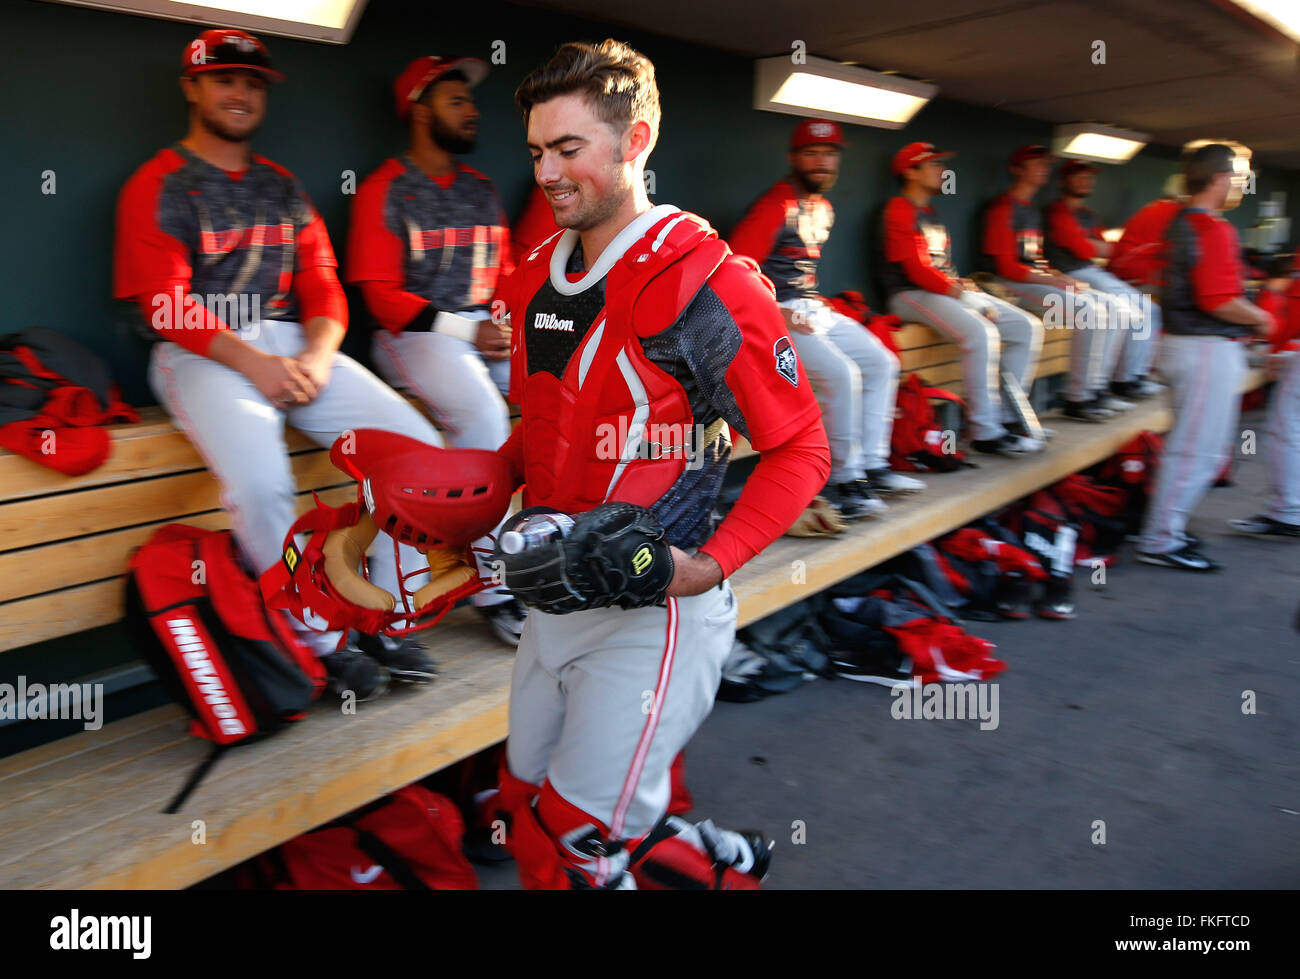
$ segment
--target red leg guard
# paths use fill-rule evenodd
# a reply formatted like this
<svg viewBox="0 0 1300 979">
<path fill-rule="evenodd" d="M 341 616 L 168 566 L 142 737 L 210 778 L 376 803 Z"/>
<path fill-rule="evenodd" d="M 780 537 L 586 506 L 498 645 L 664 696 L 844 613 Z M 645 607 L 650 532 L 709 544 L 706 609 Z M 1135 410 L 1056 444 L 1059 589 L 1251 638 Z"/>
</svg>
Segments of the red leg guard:
<svg viewBox="0 0 1300 979">
<path fill-rule="evenodd" d="M 579 887 L 601 887 L 620 882 L 627 858 L 623 847 L 610 843 L 608 826 L 560 797 L 548 781 L 540 787 L 513 776 L 503 762 L 501 773 L 501 788 L 494 802 L 511 820 L 506 845 L 516 861 L 521 881 L 526 889 L 561 890 Z"/>
<path fill-rule="evenodd" d="M 684 751 L 678 754 L 671 765 L 670 774 L 671 795 L 667 811 L 668 815 L 684 815 L 694 807 L 693 798 L 685 782 L 685 760 Z"/>
<path fill-rule="evenodd" d="M 640 890 L 759 890 L 761 884 L 755 877 L 716 863 L 709 855 L 680 837 L 672 837 L 654 846 L 645 857 L 630 869 Z"/>
<path fill-rule="evenodd" d="M 539 787 L 515 777 L 509 772 L 503 757 L 500 780 L 500 790 L 494 803 L 509 818 L 510 824 L 506 839 L 506 847 L 515 859 L 521 882 L 527 890 L 570 889 L 571 883 L 562 866 L 554 843 L 539 822 L 533 804 L 542 791 Z"/>
</svg>

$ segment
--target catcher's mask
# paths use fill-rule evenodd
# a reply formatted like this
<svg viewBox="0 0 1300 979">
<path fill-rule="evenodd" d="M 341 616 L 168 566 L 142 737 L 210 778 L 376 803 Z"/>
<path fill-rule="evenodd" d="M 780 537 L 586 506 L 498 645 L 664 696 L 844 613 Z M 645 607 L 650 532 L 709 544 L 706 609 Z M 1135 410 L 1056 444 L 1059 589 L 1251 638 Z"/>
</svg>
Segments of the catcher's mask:
<svg viewBox="0 0 1300 979">
<path fill-rule="evenodd" d="M 281 561 L 261 575 L 261 587 L 269 608 L 286 608 L 304 623 L 322 631 L 351 628 L 366 634 L 404 635 L 434 625 L 457 601 L 484 588 L 470 543 L 492 532 L 508 507 L 513 489 L 508 463 L 495 452 L 475 449 L 443 449 L 386 431 L 359 429 L 340 436 L 331 447 L 331 462 L 359 481 L 358 500 L 337 508 L 320 503 L 293 524 L 284 541 Z M 365 553 L 381 529 L 392 538 L 401 596 L 396 596 L 370 582 Z M 406 582 L 426 572 L 423 567 L 407 572 L 402 566 L 398 543 L 410 545 L 428 556 L 429 582 L 411 593 Z M 307 546 L 299 548 L 294 537 L 309 534 Z"/>
</svg>

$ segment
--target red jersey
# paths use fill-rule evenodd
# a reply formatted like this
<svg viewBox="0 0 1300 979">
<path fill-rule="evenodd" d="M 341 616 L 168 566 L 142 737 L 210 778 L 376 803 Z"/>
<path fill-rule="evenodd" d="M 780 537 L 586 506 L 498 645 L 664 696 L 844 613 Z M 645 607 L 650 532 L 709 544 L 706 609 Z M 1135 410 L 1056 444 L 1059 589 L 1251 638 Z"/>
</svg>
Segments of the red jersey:
<svg viewBox="0 0 1300 979">
<path fill-rule="evenodd" d="M 777 302 L 818 295 L 817 271 L 821 250 L 828 238 L 834 219 L 833 207 L 823 195 L 801 196 L 789 179 L 780 180 L 754 204 L 733 230 L 728 242 L 733 252 L 752 258 L 759 264 L 763 273 L 775 284 Z"/>
<path fill-rule="evenodd" d="M 920 289 L 947 295 L 959 277 L 951 261 L 949 234 L 931 207 L 919 207 L 902 194 L 888 201 L 883 213 L 881 252 L 884 262 L 881 278 L 885 292 L 890 296 L 902 291 Z"/>
<path fill-rule="evenodd" d="M 494 186 L 486 176 L 460 162 L 447 178 L 430 178 L 407 156 L 387 160 L 361 184 L 353 203 L 345 281 L 359 284 L 370 312 L 380 326 L 397 333 L 423 313 L 488 310 L 499 281 L 513 271 L 507 222 Z"/>
<path fill-rule="evenodd" d="M 577 232 L 569 232 L 528 253 L 501 292 L 512 320 L 511 399 L 521 406 L 522 421 L 501 449 L 520 482 L 527 481 L 526 505 L 547 505 L 577 512 L 609 498 L 648 507 L 665 527 L 669 542 L 681 548 L 697 547 L 717 559 L 725 577 L 784 532 L 820 488 L 830 469 L 820 412 L 770 289 L 752 262 L 732 256 L 703 219 L 662 204 L 630 224 L 586 272 Z M 735 506 L 714 532 L 713 511 L 731 453 L 728 426 L 744 434 L 763 456 Z"/>
<path fill-rule="evenodd" d="M 1121 237 L 1115 244 L 1107 266 L 1108 271 L 1131 284 L 1146 286 L 1158 286 L 1164 262 L 1163 252 L 1165 235 L 1170 223 L 1181 209 L 1181 204 L 1173 198 L 1161 198 L 1146 205 L 1133 215 L 1126 223 Z"/>
<path fill-rule="evenodd" d="M 1072 206 L 1063 198 L 1058 198 L 1046 207 L 1044 212 L 1047 228 L 1045 247 L 1045 256 L 1050 264 L 1061 271 L 1067 273 L 1089 266 L 1098 253 L 1098 243 L 1103 242 L 1101 226 L 1094 212 L 1082 205 Z"/>
<path fill-rule="evenodd" d="M 1049 267 L 1043 253 L 1043 238 L 1040 212 L 1031 203 L 1022 201 L 1007 191 L 994 200 L 985 213 L 982 247 L 982 263 L 985 270 L 1014 281 L 1027 281 L 1033 270 L 1044 271 Z"/>
<path fill-rule="evenodd" d="M 516 261 L 521 261 L 526 254 L 558 230 L 559 226 L 555 223 L 553 211 L 545 192 L 538 186 L 534 184 L 523 212 L 515 223 L 512 241 Z"/>
<path fill-rule="evenodd" d="M 114 297 L 137 301 L 148 325 L 161 337 L 203 354 L 217 332 L 229 328 L 231 318 L 305 321 L 322 314 L 347 325 L 347 306 L 335 272 L 336 262 L 325 225 L 296 178 L 288 170 L 255 154 L 248 169 L 234 173 L 222 170 L 179 144 L 161 151 L 132 175 L 118 197 L 114 261 Z"/>
</svg>

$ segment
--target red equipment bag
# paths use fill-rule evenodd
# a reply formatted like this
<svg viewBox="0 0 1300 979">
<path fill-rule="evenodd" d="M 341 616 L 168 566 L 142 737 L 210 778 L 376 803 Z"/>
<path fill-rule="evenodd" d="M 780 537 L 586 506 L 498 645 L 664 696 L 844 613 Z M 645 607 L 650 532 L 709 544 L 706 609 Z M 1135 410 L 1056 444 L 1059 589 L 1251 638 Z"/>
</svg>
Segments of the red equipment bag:
<svg viewBox="0 0 1300 979">
<path fill-rule="evenodd" d="M 954 445 L 950 451 L 945 451 L 945 433 L 940 427 L 930 399 L 935 398 L 961 404 L 963 399 L 943 389 L 927 387 L 919 375 L 913 373 L 900 383 L 897 392 L 895 420 L 892 432 L 890 468 L 896 471 L 925 471 L 948 472 L 965 467 L 974 467 Z"/>
<path fill-rule="evenodd" d="M 166 811 L 175 812 L 225 748 L 261 738 L 302 717 L 324 687 L 326 675 L 322 662 L 298 637 L 285 616 L 265 609 L 257 582 L 244 571 L 235 555 L 231 534 L 171 523 L 157 531 L 131 557 L 127 582 L 126 618 L 140 653 L 153 669 L 167 693 L 191 715 L 190 733 L 213 742 L 214 750 Z"/>
<path fill-rule="evenodd" d="M 461 814 L 451 800 L 416 783 L 401 789 L 324 826 L 301 835 L 256 858 L 250 866 L 252 885 L 280 890 L 477 890 L 476 872 L 461 850 L 465 827 Z"/>
</svg>

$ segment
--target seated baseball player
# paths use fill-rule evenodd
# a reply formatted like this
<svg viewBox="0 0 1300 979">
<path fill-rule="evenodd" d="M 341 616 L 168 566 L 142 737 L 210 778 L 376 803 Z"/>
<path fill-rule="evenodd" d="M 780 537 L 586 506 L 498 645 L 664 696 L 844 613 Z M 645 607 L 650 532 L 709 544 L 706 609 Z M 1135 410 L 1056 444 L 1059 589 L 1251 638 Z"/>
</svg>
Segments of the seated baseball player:
<svg viewBox="0 0 1300 979">
<path fill-rule="evenodd" d="M 512 396 L 522 407 L 522 421 L 500 451 L 526 489 L 526 510 L 507 521 L 496 553 L 506 585 L 530 607 L 513 669 L 507 759 L 497 803 L 509 816 L 507 839 L 525 886 L 536 888 L 753 888 L 767 870 L 769 846 L 758 833 L 738 833 L 667 816 L 671 763 L 709 714 L 734 637 L 737 610 L 728 577 L 787 530 L 826 480 L 830 460 L 819 410 L 770 288 L 753 261 L 732 254 L 704 220 L 669 204 L 650 206 L 643 173 L 659 132 L 660 110 L 653 64 L 620 42 L 568 43 L 516 90 L 536 176 L 563 231 L 525 255 L 502 291 L 513 321 Z M 729 426 L 745 435 L 761 456 L 734 507 L 715 527 L 714 508 L 730 456 Z M 576 516 L 565 534 L 565 518 L 535 516 L 534 507 Z M 515 531 L 522 545 L 549 528 L 532 546 L 505 546 Z"/>
<path fill-rule="evenodd" d="M 818 293 L 817 267 L 834 219 L 833 209 L 825 194 L 836 182 L 844 140 L 841 128 L 835 121 L 801 120 L 792 133 L 788 158 L 790 173 L 770 188 L 750 209 L 733 230 L 727 242 L 735 253 L 753 258 L 776 287 L 776 298 L 783 311 L 794 347 L 821 400 L 833 467 L 823 494 L 846 519 L 880 515 L 887 507 L 880 495 L 924 490 L 923 481 L 889 470 L 888 463 L 899 372 L 899 359 L 868 329 L 831 309 Z"/>
<path fill-rule="evenodd" d="M 934 329 L 960 347 L 967 413 L 975 451 L 1014 457 L 1043 449 L 1043 440 L 1032 436 L 1026 419 L 1019 419 L 1012 405 L 1003 402 L 1000 373 L 1010 371 L 1023 392 L 1032 382 L 1042 344 L 1042 324 L 1036 317 L 981 290 L 972 280 L 961 278 L 951 262 L 949 235 L 930 203 L 942 186 L 945 169 L 943 161 L 954 154 L 937 151 L 933 144 L 917 142 L 903 147 L 895 156 L 891 167 L 903 190 L 886 204 L 881 227 L 881 285 L 888 298 L 888 311 L 907 322 L 920 322 Z"/>
<path fill-rule="evenodd" d="M 1078 421 L 1101 422 L 1134 404 L 1110 394 L 1108 351 L 1116 348 L 1108 326 L 1106 297 L 1078 278 L 1066 274 L 1051 265 L 1044 256 L 1041 213 L 1032 199 L 1049 178 L 1050 153 L 1043 145 L 1028 145 L 1017 149 L 1008 162 L 1013 186 L 993 201 L 984 214 L 981 257 L 984 269 L 1015 304 L 1039 317 L 1047 329 L 1071 329 L 1070 367 L 1063 414 Z"/>
<path fill-rule="evenodd" d="M 1101 225 L 1096 215 L 1085 203 L 1095 187 L 1097 166 L 1083 161 L 1072 160 L 1062 165 L 1059 176 L 1061 195 L 1048 205 L 1044 213 L 1047 234 L 1044 246 L 1045 257 L 1050 264 L 1108 297 L 1107 312 L 1108 328 L 1116 333 L 1108 340 L 1114 365 L 1109 386 L 1111 393 L 1122 399 L 1144 399 L 1157 393 L 1163 388 L 1145 379 L 1154 359 L 1159 330 L 1159 307 L 1110 270 L 1094 263 L 1094 259 L 1108 259 L 1113 253 L 1113 245 L 1103 239 Z"/>
<path fill-rule="evenodd" d="M 297 179 L 283 167 L 251 152 L 250 141 L 266 115 L 269 83 L 281 80 L 260 40 L 238 30 L 208 30 L 186 47 L 180 85 L 190 112 L 187 135 L 138 168 L 122 189 L 117 206 L 114 297 L 133 301 L 153 331 L 148 379 L 154 392 L 177 426 L 186 433 L 218 480 L 243 559 L 255 574 L 279 562 L 284 538 L 294 520 L 297 490 L 283 435 L 286 423 L 324 447 L 346 431 L 363 427 L 384 429 L 437 445 L 442 443 L 434 427 L 387 385 L 338 350 L 349 316 L 326 227 Z M 417 643 L 363 635 L 352 645 L 338 632 L 314 632 L 292 619 L 323 660 L 337 687 L 364 701 L 384 691 L 390 678 L 426 683 L 434 674 L 433 664 Z M 377 548 L 370 560 L 375 583 L 397 593 L 396 559 L 391 546 Z M 406 569 L 423 567 L 414 548 L 402 549 Z"/>
<path fill-rule="evenodd" d="M 487 177 L 456 159 L 476 146 L 479 114 L 470 89 L 487 75 L 487 63 L 473 58 L 425 57 L 414 59 L 399 76 L 394 87 L 398 117 L 408 122 L 409 140 L 405 154 L 387 160 L 361 184 L 353 203 L 345 281 L 357 284 L 375 324 L 371 353 L 378 372 L 394 387 L 414 394 L 427 406 L 453 447 L 496 450 L 510 434 L 509 412 L 503 397 L 509 382 L 509 329 L 492 321 L 489 310 L 498 282 L 512 270 L 507 222 L 495 188 Z M 515 646 L 522 628 L 524 608 L 499 586 L 475 594 L 470 601 L 504 642 Z"/>
<path fill-rule="evenodd" d="M 1254 516 L 1230 520 L 1229 524 L 1240 532 L 1260 536 L 1300 537 L 1300 257 L 1278 256 L 1268 268 L 1270 277 L 1260 288 L 1254 303 L 1273 317 L 1278 325 L 1271 339 L 1271 352 L 1266 365 L 1268 376 L 1275 382 L 1269 397 L 1264 454 L 1268 461 L 1269 499 L 1266 510 Z"/>
<path fill-rule="evenodd" d="M 1268 338 L 1276 327 L 1272 316 L 1246 299 L 1239 243 L 1235 228 L 1218 214 L 1234 196 L 1235 152 L 1224 144 L 1208 144 L 1184 156 L 1183 166 L 1186 201 L 1166 230 L 1162 296 L 1163 332 L 1158 356 L 1160 376 L 1168 383 L 1174 424 L 1166 436 L 1155 483 L 1146 512 L 1137 557 L 1145 564 L 1196 572 L 1211 572 L 1221 569 L 1185 531 L 1189 517 L 1228 461 L 1237 433 L 1241 382 L 1247 368 L 1244 345 L 1236 340 L 1256 335 Z"/>
</svg>

